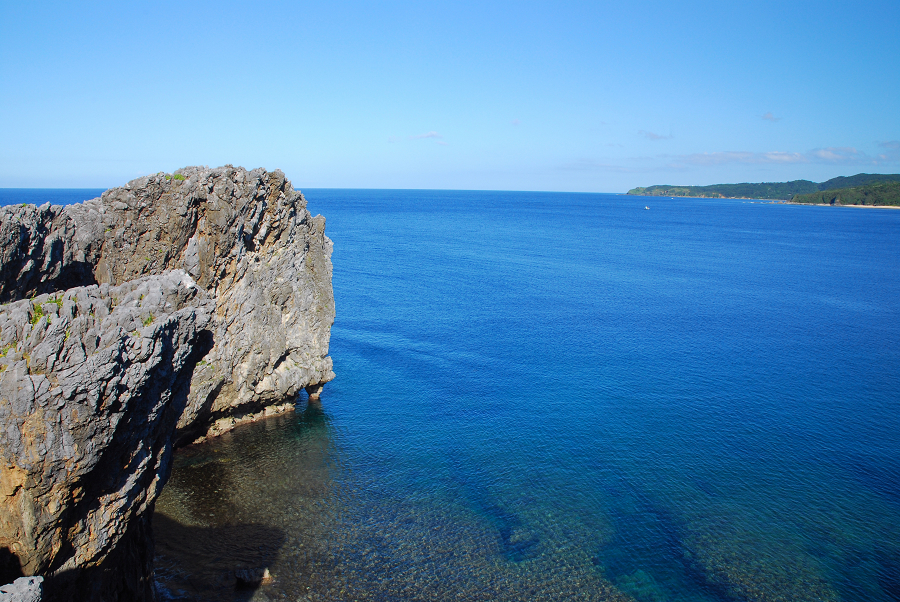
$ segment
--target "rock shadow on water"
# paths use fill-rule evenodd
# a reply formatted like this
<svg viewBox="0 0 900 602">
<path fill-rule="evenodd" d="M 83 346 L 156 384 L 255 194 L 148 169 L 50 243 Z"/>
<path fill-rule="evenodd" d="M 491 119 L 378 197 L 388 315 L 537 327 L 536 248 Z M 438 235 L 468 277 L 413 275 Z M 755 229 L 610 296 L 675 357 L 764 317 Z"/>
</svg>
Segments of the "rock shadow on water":
<svg viewBox="0 0 900 602">
<path fill-rule="evenodd" d="M 153 528 L 155 539 L 154 579 L 159 600 L 199 600 L 243 602 L 260 598 L 256 591 L 278 577 L 269 575 L 266 570 L 273 565 L 285 541 L 285 534 L 280 530 L 263 524 L 243 523 L 205 527 L 185 525 L 161 513 L 156 513 L 153 518 Z"/>
<path fill-rule="evenodd" d="M 271 469 L 260 470 L 259 463 L 276 456 L 286 440 L 317 458 L 324 456 L 315 466 L 327 464 L 331 435 L 328 416 L 317 402 L 300 397 L 295 413 L 282 414 L 239 426 L 219 437 L 180 449 L 174 458 L 172 475 L 157 505 L 153 520 L 153 528 L 156 541 L 155 578 L 160 600 L 214 600 L 261 601 L 284 588 L 283 578 L 292 579 L 297 575 L 282 575 L 274 567 L 288 538 L 286 532 L 270 525 L 269 512 L 279 512 L 279 501 L 286 495 L 317 496 L 326 480 L 311 478 L 305 473 L 290 479 L 290 486 L 285 490 L 284 483 L 273 483 L 266 475 Z M 262 495 L 266 502 L 260 506 L 251 501 Z"/>
</svg>

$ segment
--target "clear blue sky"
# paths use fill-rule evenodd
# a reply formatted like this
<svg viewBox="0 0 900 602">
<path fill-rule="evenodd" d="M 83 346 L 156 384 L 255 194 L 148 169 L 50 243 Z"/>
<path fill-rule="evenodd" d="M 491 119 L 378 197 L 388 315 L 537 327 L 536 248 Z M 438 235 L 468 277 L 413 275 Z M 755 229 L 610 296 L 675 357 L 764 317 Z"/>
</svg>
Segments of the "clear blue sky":
<svg viewBox="0 0 900 602">
<path fill-rule="evenodd" d="M 637 185 L 824 179 L 861 172 L 900 173 L 900 5 L 899 1 L 655 2 L 194 2 L 9 2 L 0 5 L 0 187 L 109 187 L 144 174 L 198 164 L 282 168 L 297 187 L 508 189 L 622 192 Z"/>
</svg>

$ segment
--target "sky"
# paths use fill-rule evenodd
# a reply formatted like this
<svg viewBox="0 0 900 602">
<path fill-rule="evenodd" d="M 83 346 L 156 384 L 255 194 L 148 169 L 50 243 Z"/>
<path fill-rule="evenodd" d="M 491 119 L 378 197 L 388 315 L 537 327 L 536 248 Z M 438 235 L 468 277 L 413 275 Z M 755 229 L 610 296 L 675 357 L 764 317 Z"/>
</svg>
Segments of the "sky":
<svg viewBox="0 0 900 602">
<path fill-rule="evenodd" d="M 301 1 L 283 2 L 29 2 L 6 0 L 0 3 L 0 187 L 113 187 L 139 176 L 194 165 L 281 168 L 298 188 L 418 188 L 624 192 L 635 186 L 828 179 L 858 173 L 900 173 L 900 1 L 768 1 L 491 2 Z"/>
</svg>

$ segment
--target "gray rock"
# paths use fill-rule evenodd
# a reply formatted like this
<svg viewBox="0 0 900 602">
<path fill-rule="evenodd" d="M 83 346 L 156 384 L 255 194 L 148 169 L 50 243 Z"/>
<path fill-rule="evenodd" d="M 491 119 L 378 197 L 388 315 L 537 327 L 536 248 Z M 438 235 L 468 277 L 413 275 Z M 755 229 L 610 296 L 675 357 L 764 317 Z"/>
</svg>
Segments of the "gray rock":
<svg viewBox="0 0 900 602">
<path fill-rule="evenodd" d="M 40 602 L 42 598 L 42 587 L 43 577 L 22 577 L 17 579 L 12 583 L 0 587 L 0 602 Z"/>
<path fill-rule="evenodd" d="M 144 177 L 104 193 L 100 198 L 71 206 L 5 207 L 0 212 L 0 302 L 91 284 L 121 284 L 135 278 L 181 267 L 216 299 L 215 348 L 206 362 L 216 366 L 215 374 L 200 375 L 181 424 L 181 441 L 201 434 L 199 426 L 234 413 L 246 413 L 295 395 L 302 387 L 326 383 L 334 377 L 327 353 L 334 308 L 331 280 L 331 241 L 324 235 L 325 219 L 308 213 L 303 195 L 294 190 L 281 171 L 250 170 L 228 166 L 216 169 L 189 167 L 176 172 L 183 180 L 163 174 Z"/>
<path fill-rule="evenodd" d="M 99 565 L 118 546 L 135 518 L 148 514 L 169 473 L 174 429 L 187 400 L 191 371 L 206 349 L 202 343 L 215 306 L 213 300 L 180 269 L 162 275 L 145 277 L 114 287 L 81 287 L 0 306 L 0 393 L 0 475 L 0 545 L 14 556 L 25 574 L 46 574 Z M 41 313 L 49 302 L 61 309 L 55 314 Z"/>
<path fill-rule="evenodd" d="M 173 447 L 220 432 L 241 417 L 268 407 L 281 407 L 303 388 L 316 393 L 334 376 L 327 352 L 334 308 L 331 280 L 331 242 L 324 234 L 325 219 L 308 213 L 305 200 L 279 172 L 226 167 L 216 169 L 184 168 L 177 178 L 163 174 L 140 178 L 85 203 L 63 207 L 44 205 L 0 208 L 0 309 L 0 577 L 11 572 L 52 575 L 57 599 L 152 599 L 150 521 L 153 503 L 168 478 Z"/>
</svg>

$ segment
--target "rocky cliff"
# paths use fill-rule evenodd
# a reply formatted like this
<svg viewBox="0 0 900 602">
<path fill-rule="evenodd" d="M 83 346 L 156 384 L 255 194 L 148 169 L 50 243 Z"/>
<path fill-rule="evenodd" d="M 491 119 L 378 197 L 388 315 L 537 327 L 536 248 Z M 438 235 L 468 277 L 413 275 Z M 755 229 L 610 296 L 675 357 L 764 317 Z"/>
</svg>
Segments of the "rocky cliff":
<svg viewBox="0 0 900 602">
<path fill-rule="evenodd" d="M 96 199 L 72 206 L 23 206 L 0 208 L 0 407 L 0 584 L 22 575 L 46 575 L 45 595 L 57 599 L 146 600 L 152 598 L 150 519 L 153 503 L 168 476 L 173 447 L 222 431 L 241 418 L 274 407 L 289 407 L 302 387 L 314 395 L 334 376 L 327 352 L 334 310 L 331 282 L 331 242 L 324 234 L 325 219 L 307 212 L 305 199 L 280 172 L 226 167 L 216 169 L 192 168 L 137 179 Z"/>
</svg>

